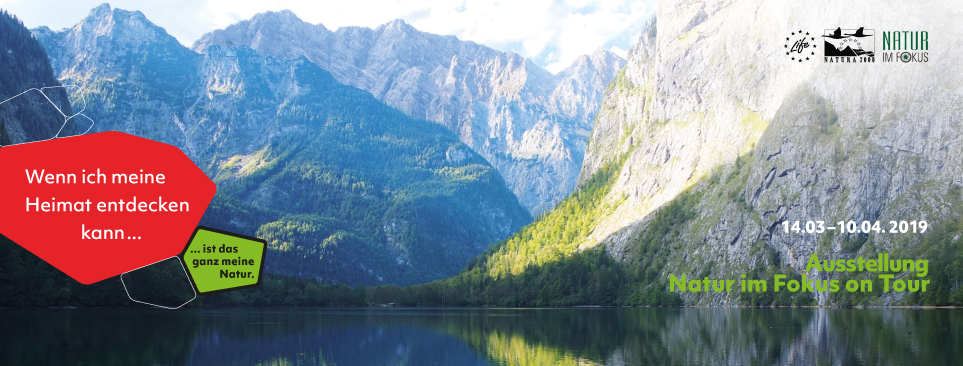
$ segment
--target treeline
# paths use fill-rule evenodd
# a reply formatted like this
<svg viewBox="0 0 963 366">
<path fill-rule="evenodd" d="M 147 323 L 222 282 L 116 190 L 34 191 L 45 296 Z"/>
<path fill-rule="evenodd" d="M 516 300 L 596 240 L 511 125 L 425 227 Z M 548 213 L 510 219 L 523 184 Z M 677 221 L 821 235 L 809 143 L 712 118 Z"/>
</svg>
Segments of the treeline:
<svg viewBox="0 0 963 366">
<path fill-rule="evenodd" d="M 591 250 L 542 267 L 534 267 L 520 275 L 497 280 L 481 276 L 461 276 L 416 286 L 401 287 L 396 285 L 370 287 L 341 284 L 321 284 L 314 280 L 265 275 L 259 287 L 200 297 L 186 307 L 329 307 L 393 305 L 402 306 L 492 306 L 520 307 L 630 304 L 628 297 L 639 282 L 621 265 L 602 250 Z M 119 278 L 115 277 L 90 285 L 82 285 L 6 238 L 0 238 L 0 307 L 103 307 L 142 306 L 128 300 Z M 166 299 L 166 304 L 177 304 L 173 298 L 185 293 L 177 284 L 186 280 L 182 271 L 160 266 L 143 268 L 142 280 L 133 287 L 127 278 L 129 288 Z M 683 305 L 677 295 L 664 293 L 667 297 L 656 302 L 661 305 Z"/>
<path fill-rule="evenodd" d="M 476 272 L 422 285 L 403 287 L 395 285 L 370 287 L 341 284 L 321 284 L 314 280 L 265 275 L 259 287 L 200 297 L 188 306 L 194 308 L 248 307 L 336 307 L 392 305 L 401 306 L 471 306 L 538 307 L 591 305 L 614 306 L 628 305 L 679 306 L 685 305 L 678 294 L 666 290 L 662 281 L 650 282 L 645 274 L 622 262 L 615 261 L 603 250 L 593 249 L 541 266 L 534 266 L 520 274 L 497 279 Z M 101 307 L 140 306 L 127 299 L 118 278 L 112 278 L 87 286 L 78 283 L 5 238 L 0 239 L 0 307 L 47 307 L 56 306 Z M 931 284 L 926 293 L 906 296 L 899 305 L 963 306 L 963 292 L 956 283 L 963 277 L 963 251 L 958 241 L 951 240 L 959 233 L 960 223 L 954 220 L 955 232 L 944 228 L 932 240 L 947 239 L 938 244 L 927 242 L 928 252 L 923 256 L 931 261 Z M 812 305 L 815 301 L 809 296 L 792 296 L 788 292 L 740 293 L 739 304 L 754 306 Z M 149 267 L 145 270 L 157 271 L 155 280 L 141 285 L 142 291 L 165 295 L 173 290 L 170 283 L 183 279 L 184 273 Z M 839 306 L 872 305 L 875 298 L 872 294 L 839 292 L 833 299 Z M 751 271 L 749 278 L 766 279 L 777 273 L 776 269 Z"/>
<path fill-rule="evenodd" d="M 222 307 L 245 306 L 378 306 L 383 305 L 441 307 L 449 306 L 458 307 L 490 306 L 507 307 L 544 307 L 594 305 L 607 306 L 630 305 L 683 306 L 682 298 L 663 289 L 651 290 L 641 282 L 641 278 L 626 270 L 626 266 L 614 260 L 604 250 L 594 249 L 539 267 L 533 267 L 519 275 L 496 279 L 486 276 L 470 276 L 462 275 L 426 284 L 403 287 L 392 285 L 374 287 L 322 284 L 313 281 L 290 278 L 267 277 L 259 287 L 209 296 L 203 298 L 203 306 Z"/>
</svg>

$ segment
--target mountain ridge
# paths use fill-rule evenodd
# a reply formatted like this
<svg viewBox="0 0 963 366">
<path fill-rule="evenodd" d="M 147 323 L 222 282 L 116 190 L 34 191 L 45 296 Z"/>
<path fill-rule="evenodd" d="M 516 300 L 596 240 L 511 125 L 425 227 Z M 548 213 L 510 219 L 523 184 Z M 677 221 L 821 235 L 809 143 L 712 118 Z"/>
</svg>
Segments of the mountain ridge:
<svg viewBox="0 0 963 366">
<path fill-rule="evenodd" d="M 335 31 L 302 21 L 289 11 L 259 13 L 252 18 L 204 35 L 191 48 L 201 54 L 212 45 L 246 45 L 263 54 L 288 59 L 303 56 L 332 73 L 340 82 L 367 90 L 379 99 L 411 116 L 440 123 L 459 135 L 460 139 L 487 159 L 501 172 L 523 204 L 534 214 L 551 207 L 574 188 L 581 162 L 585 142 L 604 90 L 625 61 L 608 51 L 602 50 L 578 59 L 566 69 L 554 75 L 515 53 L 497 51 L 470 41 L 462 41 L 454 36 L 440 36 L 419 31 L 402 20 L 395 20 L 374 28 L 342 27 Z"/>
<path fill-rule="evenodd" d="M 107 5 L 93 9 L 88 17 L 73 27 L 56 33 L 41 27 L 33 33 L 45 46 L 62 79 L 83 88 L 72 96 L 87 100 L 87 114 L 98 123 L 91 132 L 117 130 L 178 146 L 218 184 L 219 192 L 202 222 L 210 226 L 270 240 L 267 272 L 317 280 L 324 282 L 374 285 L 421 283 L 454 274 L 472 257 L 532 219 L 491 166 L 443 126 L 410 117 L 374 98 L 366 91 L 337 82 L 330 73 L 304 58 L 282 59 L 262 55 L 245 46 L 213 47 L 204 55 L 189 50 L 139 12 L 110 9 Z"/>
</svg>

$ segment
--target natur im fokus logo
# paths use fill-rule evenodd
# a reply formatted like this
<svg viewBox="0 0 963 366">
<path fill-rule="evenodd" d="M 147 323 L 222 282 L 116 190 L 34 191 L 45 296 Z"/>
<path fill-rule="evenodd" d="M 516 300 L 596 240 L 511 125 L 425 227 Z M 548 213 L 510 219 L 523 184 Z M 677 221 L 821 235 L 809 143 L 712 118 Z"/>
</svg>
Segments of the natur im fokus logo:
<svg viewBox="0 0 963 366">
<path fill-rule="evenodd" d="M 902 62 L 906 63 L 915 62 L 928 62 L 928 31 L 882 31 L 882 62 Z"/>
<path fill-rule="evenodd" d="M 829 63 L 875 62 L 875 34 L 874 30 L 861 27 L 857 29 L 842 29 L 841 27 L 834 30 L 829 29 L 825 30 L 823 37 L 824 41 L 824 61 Z"/>
</svg>

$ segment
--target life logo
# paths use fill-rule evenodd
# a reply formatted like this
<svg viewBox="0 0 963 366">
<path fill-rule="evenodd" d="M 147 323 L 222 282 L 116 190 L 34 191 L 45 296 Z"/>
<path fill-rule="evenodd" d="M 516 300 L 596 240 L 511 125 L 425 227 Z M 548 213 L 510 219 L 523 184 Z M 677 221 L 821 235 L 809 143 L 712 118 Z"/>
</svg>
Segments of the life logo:
<svg viewBox="0 0 963 366">
<path fill-rule="evenodd" d="M 791 61 L 801 63 L 815 58 L 815 52 L 817 45 L 814 35 L 810 35 L 810 33 L 800 30 L 798 31 L 794 31 L 787 37 L 786 37 L 784 46 L 786 57 L 790 59 Z"/>
</svg>

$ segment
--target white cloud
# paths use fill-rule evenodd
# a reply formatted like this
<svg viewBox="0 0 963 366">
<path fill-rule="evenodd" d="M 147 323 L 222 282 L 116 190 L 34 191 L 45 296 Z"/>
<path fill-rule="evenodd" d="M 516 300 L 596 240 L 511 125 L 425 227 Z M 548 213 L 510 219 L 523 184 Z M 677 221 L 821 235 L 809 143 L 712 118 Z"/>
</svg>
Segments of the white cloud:
<svg viewBox="0 0 963 366">
<path fill-rule="evenodd" d="M 571 63 L 580 55 L 590 53 L 597 49 L 626 50 L 637 36 L 642 24 L 655 10 L 655 0 L 632 1 L 624 0 L 537 0 L 515 1 L 467 0 L 460 1 L 434 0 L 386 0 L 323 1 L 270 0 L 266 1 L 242 0 L 215 0 L 199 1 L 179 0 L 160 2 L 137 0 L 118 0 L 111 3 L 112 7 L 141 11 L 153 22 L 163 27 L 183 44 L 189 45 L 206 32 L 223 27 L 265 11 L 289 9 L 305 21 L 322 24 L 332 30 L 345 26 L 376 27 L 399 17 L 422 31 L 438 34 L 453 35 L 501 50 L 517 52 L 556 73 Z M 18 16 L 30 27 L 46 25 L 56 29 L 72 26 L 85 16 L 90 9 L 98 5 L 103 0 L 80 0 L 68 2 L 49 0 L 0 0 L 0 6 Z"/>
<path fill-rule="evenodd" d="M 627 58 L 628 51 L 619 47 L 615 45 L 614 45 L 609 48 L 609 51 L 614 53 L 619 56 L 623 58 Z"/>
</svg>

